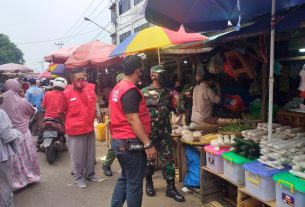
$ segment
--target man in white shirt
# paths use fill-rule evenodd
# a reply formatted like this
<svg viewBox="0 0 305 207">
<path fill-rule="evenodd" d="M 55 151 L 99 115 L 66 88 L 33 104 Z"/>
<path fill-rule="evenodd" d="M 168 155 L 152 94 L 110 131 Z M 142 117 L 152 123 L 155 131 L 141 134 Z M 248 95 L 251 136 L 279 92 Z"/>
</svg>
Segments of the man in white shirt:
<svg viewBox="0 0 305 207">
<path fill-rule="evenodd" d="M 203 120 L 212 116 L 213 108 L 213 104 L 217 104 L 220 103 L 221 99 L 220 87 L 218 83 L 214 83 L 214 75 L 206 71 L 203 76 L 203 78 L 201 74 L 197 74 L 196 76 L 196 80 L 197 84 L 194 89 L 193 92 L 193 100 L 192 115 L 191 120 L 192 122 L 201 123 Z M 215 85 L 217 89 L 217 94 L 210 88 L 214 85 Z"/>
</svg>

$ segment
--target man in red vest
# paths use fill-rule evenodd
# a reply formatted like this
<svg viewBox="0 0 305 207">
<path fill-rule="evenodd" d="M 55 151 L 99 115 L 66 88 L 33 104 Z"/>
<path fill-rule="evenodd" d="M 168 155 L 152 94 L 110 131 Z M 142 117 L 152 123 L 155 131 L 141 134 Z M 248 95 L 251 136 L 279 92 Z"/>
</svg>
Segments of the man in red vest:
<svg viewBox="0 0 305 207">
<path fill-rule="evenodd" d="M 95 182 L 99 181 L 98 180 L 95 174 L 95 144 L 94 121 L 96 117 L 96 102 L 95 85 L 93 84 L 87 83 L 87 77 L 85 72 L 81 69 L 74 69 L 71 73 L 71 77 L 72 85 L 67 86 L 66 90 L 63 92 L 65 97 L 66 105 L 66 111 L 65 130 L 67 135 L 67 145 L 70 153 L 72 164 L 72 172 L 74 176 L 76 186 L 82 188 L 86 187 L 85 179 Z"/>
<path fill-rule="evenodd" d="M 122 207 L 126 199 L 127 201 L 127 207 L 140 207 L 142 203 L 143 189 L 143 180 L 146 170 L 146 161 L 149 160 L 154 159 L 156 155 L 156 151 L 149 137 L 151 126 L 149 112 L 147 108 L 143 94 L 135 85 L 140 82 L 143 67 L 141 58 L 135 55 L 131 55 L 126 57 L 123 62 L 125 77 L 115 86 L 110 95 L 109 102 L 111 125 L 110 123 L 110 128 L 112 136 L 112 146 L 118 160 L 122 169 L 121 177 L 119 178 L 113 193 L 111 207 Z"/>
</svg>

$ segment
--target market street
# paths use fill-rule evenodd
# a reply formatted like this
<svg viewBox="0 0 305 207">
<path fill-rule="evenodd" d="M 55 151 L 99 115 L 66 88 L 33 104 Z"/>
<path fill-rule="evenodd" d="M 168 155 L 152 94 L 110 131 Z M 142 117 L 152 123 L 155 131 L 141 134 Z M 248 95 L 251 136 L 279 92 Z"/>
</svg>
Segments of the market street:
<svg viewBox="0 0 305 207">
<path fill-rule="evenodd" d="M 100 206 L 102 207 L 110 206 L 110 203 L 114 187 L 118 177 L 120 168 L 117 161 L 114 162 L 113 168 L 114 176 L 109 178 L 108 180 L 97 183 L 88 183 L 88 187 L 84 189 L 77 188 L 72 185 L 73 179 L 70 173 L 70 160 L 67 152 L 60 155 L 59 159 L 52 165 L 48 165 L 44 153 L 38 152 L 42 174 L 41 181 L 37 184 L 31 185 L 24 190 L 16 193 L 14 197 L 15 203 L 15 207 L 96 207 Z M 200 202 L 197 196 L 192 193 L 184 193 L 186 199 L 186 203 L 177 203 L 172 199 L 165 196 L 166 183 L 163 179 L 160 170 L 154 175 L 154 179 L 156 186 L 157 195 L 153 198 L 147 197 L 144 192 L 143 201 L 143 207 L 153 207 L 157 206 L 162 207 L 178 206 L 189 207 L 194 207 L 201 206 Z M 97 161 L 96 172 L 101 178 L 105 178 L 101 168 L 101 158 L 105 156 L 107 149 L 105 144 L 97 141 Z M 177 189 L 181 190 L 181 186 L 177 185 Z"/>
</svg>

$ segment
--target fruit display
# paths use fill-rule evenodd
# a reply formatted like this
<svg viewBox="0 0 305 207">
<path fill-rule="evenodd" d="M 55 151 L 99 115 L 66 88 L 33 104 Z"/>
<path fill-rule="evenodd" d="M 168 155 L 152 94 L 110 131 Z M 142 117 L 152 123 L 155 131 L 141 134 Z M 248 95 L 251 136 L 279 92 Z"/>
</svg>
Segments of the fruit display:
<svg viewBox="0 0 305 207">
<path fill-rule="evenodd" d="M 210 144 L 211 142 L 212 141 L 218 139 L 218 134 L 209 134 L 201 136 L 200 141 L 205 144 Z"/>
</svg>

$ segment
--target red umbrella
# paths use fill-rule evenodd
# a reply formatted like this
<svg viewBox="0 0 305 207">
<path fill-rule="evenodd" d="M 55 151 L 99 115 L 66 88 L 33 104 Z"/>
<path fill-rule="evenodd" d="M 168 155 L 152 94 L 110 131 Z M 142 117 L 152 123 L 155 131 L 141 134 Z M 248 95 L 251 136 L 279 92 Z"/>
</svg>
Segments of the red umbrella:
<svg viewBox="0 0 305 207">
<path fill-rule="evenodd" d="M 17 72 L 21 73 L 24 73 L 33 72 L 33 70 L 23 65 L 19 64 L 11 63 L 6 63 L 8 64 L 4 64 L 0 65 L 0 72 L 7 72 L 16 73 L 14 72 L 19 73 Z"/>
<path fill-rule="evenodd" d="M 53 52 L 47 56 L 44 57 L 44 59 L 46 62 L 61 63 L 65 63 L 66 61 L 79 46 L 72 46 L 74 47 L 70 47 L 62 48 L 58 50 Z"/>
<path fill-rule="evenodd" d="M 44 78 L 49 79 L 53 78 L 51 73 L 49 71 L 45 71 L 41 73 L 38 77 L 39 79 Z"/>
<path fill-rule="evenodd" d="M 112 58 L 108 56 L 111 54 L 115 47 L 114 45 L 109 45 L 104 43 L 97 40 L 82 45 L 78 47 L 68 59 L 64 65 L 68 68 L 73 68 L 82 67 L 95 66 L 99 67 L 100 66 L 106 66 L 118 62 L 122 59 L 121 58 L 117 57 Z"/>
</svg>

